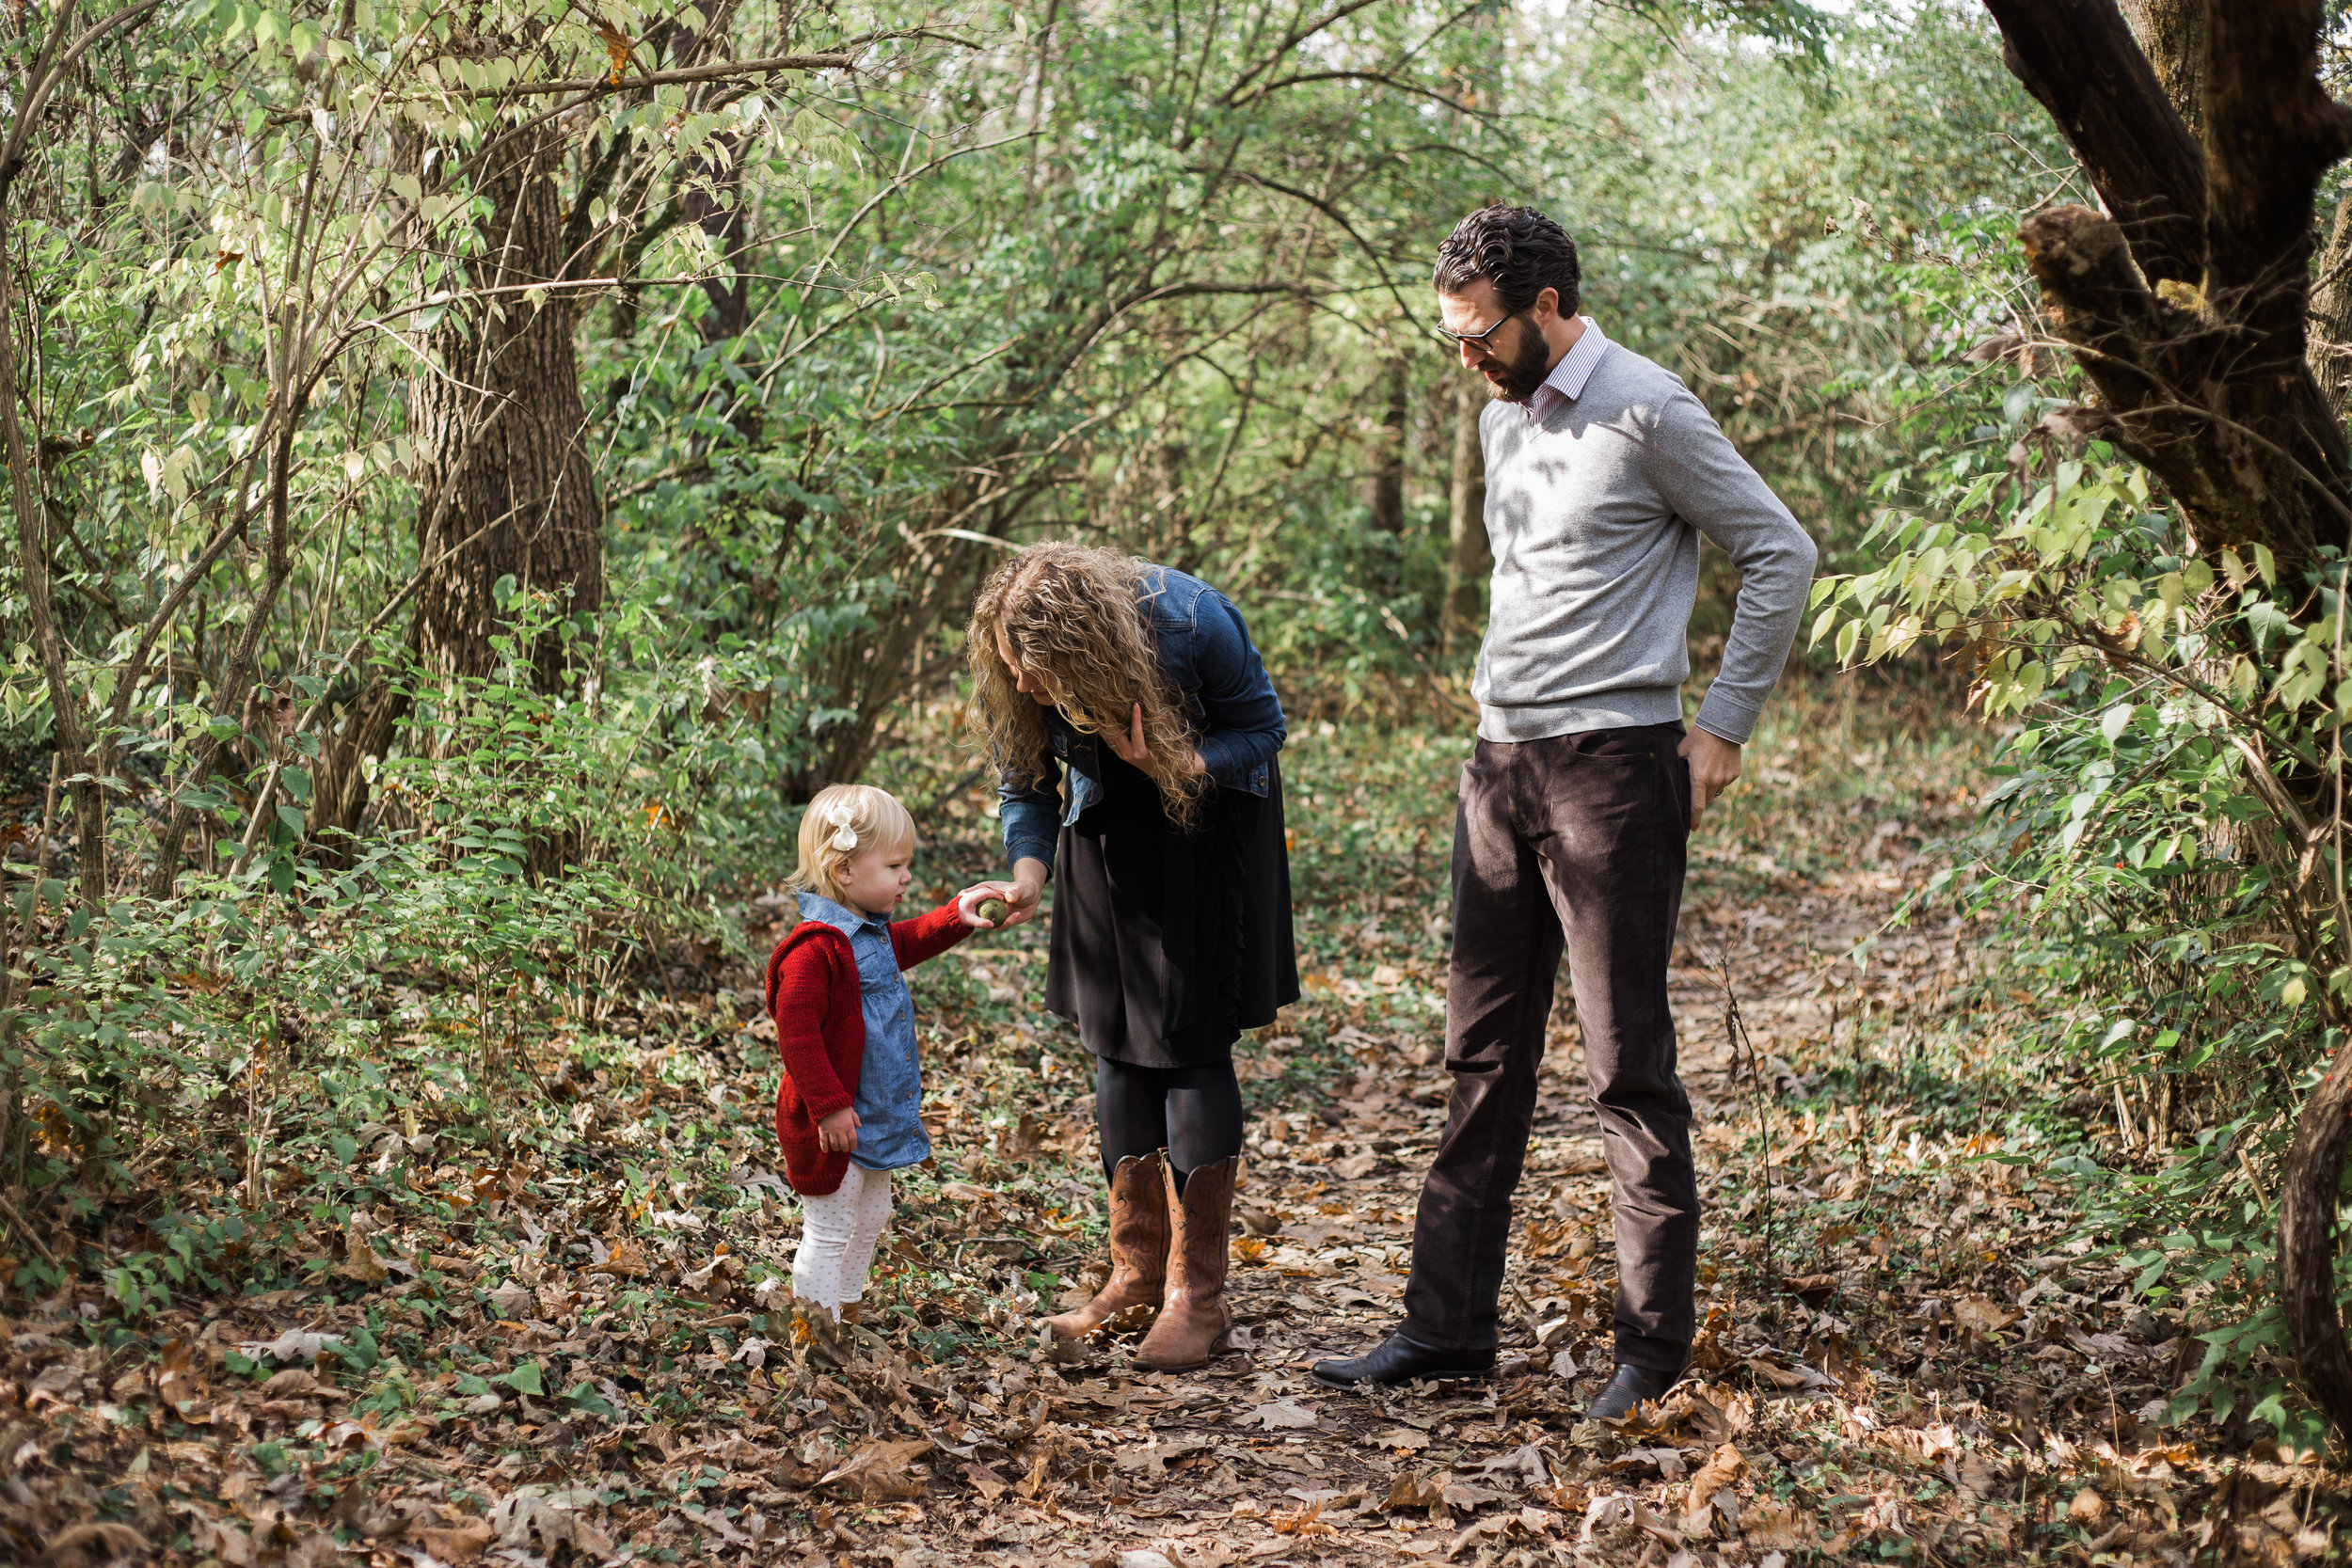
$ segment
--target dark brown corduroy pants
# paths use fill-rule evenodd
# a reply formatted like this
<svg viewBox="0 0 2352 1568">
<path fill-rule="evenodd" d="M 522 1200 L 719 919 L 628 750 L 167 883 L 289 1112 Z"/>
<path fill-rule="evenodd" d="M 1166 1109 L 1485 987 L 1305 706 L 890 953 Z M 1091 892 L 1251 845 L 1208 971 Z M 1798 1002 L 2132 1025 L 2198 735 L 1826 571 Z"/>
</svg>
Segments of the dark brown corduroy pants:
<svg viewBox="0 0 2352 1568">
<path fill-rule="evenodd" d="M 1660 1371 L 1679 1370 L 1692 1340 L 1699 1205 L 1689 1137 L 1690 1103 L 1679 1081 L 1666 982 L 1685 872 L 1690 787 L 1678 724 L 1591 731 L 1521 743 L 1479 742 L 1462 776 L 1452 868 L 1454 924 L 1445 1053 L 1454 1084 L 1446 1126 L 1420 1200 L 1403 1333 L 1429 1347 L 1486 1354 L 1499 1344 L 1498 1306 L 1516 1189 L 1522 1176 L 1557 970 L 1565 949 L 1605 1158 L 1612 1175 L 1619 1286 L 1614 1321 L 1616 1361 Z"/>
</svg>

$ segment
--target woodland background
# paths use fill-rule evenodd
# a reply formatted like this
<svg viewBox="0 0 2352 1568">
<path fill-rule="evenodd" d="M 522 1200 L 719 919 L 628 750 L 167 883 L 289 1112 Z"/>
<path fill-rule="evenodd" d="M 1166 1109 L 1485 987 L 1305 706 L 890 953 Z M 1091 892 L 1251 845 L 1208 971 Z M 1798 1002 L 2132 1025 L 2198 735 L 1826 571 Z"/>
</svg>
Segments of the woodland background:
<svg viewBox="0 0 2352 1568">
<path fill-rule="evenodd" d="M 362 1309 L 368 1338 L 299 1347 L 387 1423 L 552 1396 L 517 1365 L 494 1386 L 434 1337 L 542 1287 L 551 1201 L 632 1319 L 755 1291 L 772 1263 L 697 1251 L 697 1208 L 789 1221 L 764 1188 L 749 1021 L 800 801 L 835 779 L 898 787 L 927 825 L 924 886 L 960 885 L 992 863 L 986 780 L 955 719 L 968 594 L 1006 545 L 1054 534 L 1108 541 L 1208 577 L 1246 610 L 1302 740 L 1347 760 L 1299 802 L 1303 905 L 1349 911 L 1276 1079 L 1290 1101 L 1415 1065 L 1368 1047 L 1361 987 L 1408 984 L 1381 923 L 1442 955 L 1442 808 L 1384 778 L 1379 744 L 1450 756 L 1484 610 L 1476 387 L 1431 333 L 1428 258 L 1470 206 L 1528 199 L 1578 235 L 1589 312 L 1689 383 L 1823 546 L 1824 585 L 1787 693 L 1789 730 L 1699 903 L 1757 925 L 1824 867 L 1899 868 L 1832 922 L 1788 935 L 1828 1011 L 1724 1068 L 1754 1153 L 1843 1093 L 1938 1128 L 1980 1185 L 1956 1214 L 1762 1182 L 1738 1211 L 1762 1297 L 1822 1304 L 1872 1224 L 1980 1226 L 2030 1170 L 2048 1246 L 2117 1271 L 2092 1300 L 2170 1350 L 2153 1405 L 2105 1397 L 2109 1439 L 2312 1456 L 2352 1409 L 2335 1228 L 2348 1077 L 2342 788 L 2344 341 L 2352 309 L 2339 190 L 2341 24 L 2317 6 L 2059 5 L 1293 3 L 627 6 L 137 2 L 111 15 L 19 6 L 0 20 L 0 419 L 16 547 L 1 566 L 0 1212 L 10 1309 L 26 1314 L 24 1444 L 82 1398 L 32 1398 L 53 1343 L 116 1379 L 113 1423 L 158 1436 L 213 1408 L 239 1434 L 203 1465 L 322 1488 L 269 1516 L 300 1540 L 381 1445 L 234 1419 L 186 1378 L 262 1383 L 273 1358 L 193 1345 L 209 1302 Z M 998 1117 L 993 1159 L 1089 1158 L 1041 1131 L 1022 1085 L 1073 1049 L 994 973 L 935 998 Z M 1002 1354 L 1024 1306 L 1070 1283 L 1029 1252 L 1009 1275 L 906 1287 L 906 1365 Z M 236 1555 L 226 1537 L 61 1481 L 9 1528 L 86 1530 L 77 1548 Z M 2066 1343 L 2025 1281 L 1975 1276 L 1943 1338 L 1990 1357 Z M 1872 990 L 1873 961 L 1947 922 L 1957 964 L 1930 990 Z M 642 1380 L 564 1395 L 578 1423 L 682 1400 Z M 1736 585 L 1710 557 L 1692 654 L 1709 667 Z M 424 1337 L 386 1366 L 383 1290 L 407 1291 Z M 1821 1263 L 1792 1284 L 1772 1259 L 1808 1202 Z M 2056 1492 L 2047 1546 L 2108 1531 Z M 921 1201 L 992 1214 L 953 1180 Z M 1028 1499 L 1073 1463 L 1049 1442 Z"/>
</svg>

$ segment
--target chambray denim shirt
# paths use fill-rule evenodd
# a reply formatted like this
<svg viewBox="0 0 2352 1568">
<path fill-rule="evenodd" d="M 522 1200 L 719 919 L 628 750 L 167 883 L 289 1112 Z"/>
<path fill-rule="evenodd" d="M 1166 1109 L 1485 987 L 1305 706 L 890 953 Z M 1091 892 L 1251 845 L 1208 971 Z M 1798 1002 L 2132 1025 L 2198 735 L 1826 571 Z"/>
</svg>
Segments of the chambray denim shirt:
<svg viewBox="0 0 2352 1568">
<path fill-rule="evenodd" d="M 932 1151 L 919 1117 L 922 1089 L 911 993 L 897 959 L 886 920 L 863 914 L 818 894 L 799 894 L 801 918 L 829 924 L 849 938 L 858 968 L 866 1038 L 860 1079 L 854 1088 L 853 1108 L 861 1123 L 851 1161 L 866 1169 L 886 1171 L 918 1164 Z"/>
<path fill-rule="evenodd" d="M 1286 739 L 1286 724 L 1278 696 L 1239 610 L 1209 583 L 1170 568 L 1154 566 L 1145 578 L 1145 607 L 1152 626 L 1162 667 L 1184 696 L 1200 735 L 1196 747 L 1216 787 L 1264 797 L 1269 790 L 1271 760 Z M 1057 709 L 1044 714 L 1050 750 L 1041 780 L 1026 787 L 1006 781 L 999 788 L 1001 820 L 1009 864 L 1032 857 L 1052 868 L 1058 825 L 1073 822 L 1102 796 L 1102 741 L 1074 730 Z M 1071 771 L 1067 807 L 1060 799 L 1061 769 Z"/>
</svg>

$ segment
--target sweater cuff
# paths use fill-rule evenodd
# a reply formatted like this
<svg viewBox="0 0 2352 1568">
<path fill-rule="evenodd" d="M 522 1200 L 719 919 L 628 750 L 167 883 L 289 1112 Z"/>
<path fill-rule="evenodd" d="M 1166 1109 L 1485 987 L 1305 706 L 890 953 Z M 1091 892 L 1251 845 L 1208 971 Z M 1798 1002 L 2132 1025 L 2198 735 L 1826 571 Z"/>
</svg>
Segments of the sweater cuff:
<svg viewBox="0 0 2352 1568">
<path fill-rule="evenodd" d="M 845 1092 L 818 1098 L 803 1095 L 802 1102 L 813 1124 L 820 1122 L 826 1117 L 853 1105 L 854 1097 Z"/>
<path fill-rule="evenodd" d="M 1716 685 L 1710 687 L 1703 700 L 1694 721 L 1695 726 L 1734 744 L 1746 744 L 1760 719 L 1760 705 L 1734 696 Z"/>
</svg>

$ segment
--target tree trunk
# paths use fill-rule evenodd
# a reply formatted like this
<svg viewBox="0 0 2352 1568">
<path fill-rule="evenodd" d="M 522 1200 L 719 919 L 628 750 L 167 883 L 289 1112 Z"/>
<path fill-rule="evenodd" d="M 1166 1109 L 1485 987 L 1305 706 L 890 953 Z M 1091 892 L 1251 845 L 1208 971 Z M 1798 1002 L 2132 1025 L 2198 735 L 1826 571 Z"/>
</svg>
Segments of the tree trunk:
<svg viewBox="0 0 2352 1568">
<path fill-rule="evenodd" d="M 2207 44 L 2206 0 L 2121 0 L 2132 32 L 2150 61 L 2158 83 L 2192 136 L 2201 141 L 2204 135 L 2204 76 Z"/>
<path fill-rule="evenodd" d="M 2318 264 L 2308 325 L 2307 359 L 2328 414 L 2341 426 L 2352 403 L 2352 196 L 2339 204 L 2333 222 L 2331 236 Z"/>
<path fill-rule="evenodd" d="M 436 332 L 433 346 L 441 372 L 419 372 L 409 389 L 409 429 L 417 450 L 418 551 L 422 575 L 407 642 L 425 674 L 445 679 L 490 675 L 498 663 L 490 641 L 511 619 L 497 604 L 498 584 L 510 578 L 518 593 L 551 593 L 564 616 L 594 615 L 602 605 L 601 505 L 581 436 L 585 421 L 573 334 L 574 308 L 559 292 L 535 306 L 521 293 L 503 293 L 472 303 Z M 551 124 L 503 139 L 472 173 L 473 190 L 492 202 L 468 284 L 472 290 L 506 290 L 560 280 L 565 254 L 561 205 L 553 177 L 562 157 L 561 136 Z M 313 831 L 358 828 L 370 798 L 363 759 L 383 754 L 409 705 L 404 693 L 379 678 L 357 693 L 336 729 L 323 737 L 311 817 Z M 572 676 L 562 639 L 547 634 L 528 651 L 537 689 L 560 690 Z"/>
<path fill-rule="evenodd" d="M 2352 112 L 2331 101 L 2319 78 L 2320 0 L 2211 0 L 2203 11 L 2201 94 L 2188 84 L 2200 70 L 2185 0 L 2131 0 L 2150 51 L 2136 46 L 2111 0 L 1984 0 L 2005 36 L 2009 66 L 2058 121 L 2109 210 L 2067 206 L 2028 219 L 2020 234 L 2058 334 L 2071 343 L 2108 418 L 2104 431 L 2165 483 L 2201 548 L 2263 544 L 2294 574 L 2324 546 L 2352 541 L 2352 467 L 2342 424 L 2345 304 L 2339 269 L 2321 278 L 2318 341 L 2311 342 L 2312 204 L 2320 177 L 2352 148 Z M 2343 1047 L 2304 1108 L 2282 1174 L 2278 1264 L 2300 1388 L 2345 1435 L 2352 1436 L 2352 1362 L 2336 1301 L 2337 1214 L 2352 1119 L 2352 1047 Z M 2202 104 L 2203 158 L 2177 103 Z M 2346 245 L 2347 214 L 2340 214 L 2329 263 Z"/>
<path fill-rule="evenodd" d="M 1985 0 L 2004 34 L 2010 68 L 2052 114 L 2096 185 L 2108 214 L 2068 205 L 2028 219 L 2020 235 L 2058 335 L 2072 344 L 2108 420 L 2103 433 L 2152 469 L 2173 494 L 2201 548 L 2262 544 L 2293 572 L 2325 545 L 2352 540 L 2352 469 L 2343 432 L 2305 361 L 2312 199 L 2320 175 L 2352 145 L 2352 115 L 2328 98 L 2317 78 L 2318 0 L 2237 0 L 2210 13 L 2204 71 L 2204 157 L 2111 0 Z"/>
<path fill-rule="evenodd" d="M 1492 569 L 1489 541 L 1484 519 L 1486 482 L 1479 420 L 1486 400 L 1476 384 L 1464 379 L 1455 389 L 1447 580 L 1442 624 L 1444 656 L 1452 660 L 1474 645 L 1482 634 L 1485 616 L 1484 586 Z"/>
<path fill-rule="evenodd" d="M 1383 425 L 1372 441 L 1374 463 L 1367 497 L 1373 528 L 1393 535 L 1403 533 L 1406 433 L 1409 417 L 1409 366 L 1402 357 L 1387 364 L 1387 404 Z"/>
<path fill-rule="evenodd" d="M 2281 1173 L 2279 1249 L 2280 1289 L 2294 1349 L 2297 1382 L 2303 1393 L 2345 1433 L 2352 1433 L 2352 1349 L 2348 1351 L 2335 1292 L 2336 1215 L 2347 1142 L 2352 1132 L 2352 1044 L 2343 1045 L 2303 1110 Z"/>
<path fill-rule="evenodd" d="M 520 592 L 551 592 L 570 616 L 598 612 L 603 597 L 600 507 L 581 434 L 586 422 L 572 332 L 574 310 L 560 293 L 535 305 L 519 293 L 502 293 L 451 320 L 437 335 L 436 354 L 447 374 L 421 374 L 411 383 L 408 419 L 417 454 L 421 562 L 439 562 L 419 592 L 411 641 L 425 670 L 442 676 L 485 676 L 495 668 L 490 640 L 506 621 L 494 592 L 510 576 Z M 562 212 L 553 175 L 563 155 L 560 135 L 553 124 L 506 138 L 473 176 L 474 189 L 492 202 L 469 286 L 484 291 L 559 281 L 564 264 Z M 562 640 L 547 635 L 530 652 L 540 690 L 556 690 L 569 678 Z"/>
<path fill-rule="evenodd" d="M 698 160 L 695 177 L 681 197 L 687 217 L 704 230 L 726 262 L 726 271 L 704 277 L 699 282 L 710 306 L 697 325 L 706 343 L 739 338 L 750 327 L 749 277 L 744 267 L 750 248 L 741 176 L 743 148 L 740 136 L 723 135 L 714 138 L 715 145 L 724 150 L 724 163 L 714 157 Z"/>
<path fill-rule="evenodd" d="M 54 738 L 59 766 L 68 780 L 76 832 L 76 863 L 81 896 L 91 909 L 103 905 L 106 891 L 106 806 L 102 784 L 93 774 L 86 717 L 67 669 L 63 636 L 56 624 L 51 594 L 49 517 L 40 471 L 34 457 L 39 433 L 28 442 L 19 416 L 22 400 L 17 373 L 18 358 L 13 338 L 12 261 L 8 253 L 5 209 L 0 207 L 0 437 L 10 470 L 10 504 L 14 515 L 30 629 L 50 694 Z"/>
<path fill-rule="evenodd" d="M 2004 63 L 2051 115 L 2115 219 L 2129 231 L 2131 251 L 2151 284 L 2171 281 L 2194 285 L 2203 273 L 2206 160 L 2111 0 L 1984 0 L 2005 38 Z"/>
</svg>

